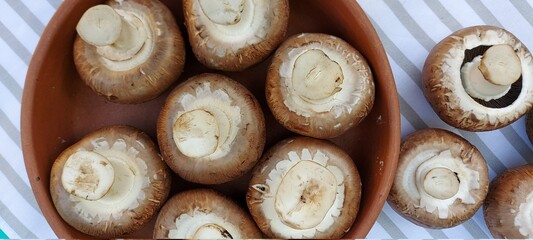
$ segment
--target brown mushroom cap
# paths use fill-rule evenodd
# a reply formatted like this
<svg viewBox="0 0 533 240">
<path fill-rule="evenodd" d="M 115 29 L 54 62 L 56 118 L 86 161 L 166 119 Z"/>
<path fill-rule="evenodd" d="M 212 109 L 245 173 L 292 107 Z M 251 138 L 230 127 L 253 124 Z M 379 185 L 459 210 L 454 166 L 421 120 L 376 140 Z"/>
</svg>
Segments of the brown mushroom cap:
<svg viewBox="0 0 533 240">
<path fill-rule="evenodd" d="M 50 190 L 52 199 L 59 214 L 67 223 L 81 232 L 94 236 L 104 238 L 114 238 L 130 233 L 139 229 L 155 215 L 168 196 L 170 189 L 171 176 L 168 168 L 162 159 L 154 142 L 144 133 L 132 127 L 119 125 L 102 128 L 89 134 L 62 152 L 52 166 L 50 181 Z M 72 155 L 81 151 L 86 151 L 102 155 L 111 162 L 115 172 L 113 184 L 105 196 L 97 200 L 91 201 L 69 194 L 63 186 L 62 179 L 65 164 Z M 83 177 L 83 172 L 78 176 Z"/>
<path fill-rule="evenodd" d="M 157 0 L 151 1 L 132 0 L 118 1 L 110 0 L 106 3 L 125 19 L 136 19 L 137 23 L 143 25 L 147 35 L 146 41 L 142 43 L 141 48 L 136 50 L 133 56 L 127 56 L 122 60 L 110 60 L 101 54 L 107 50 L 87 43 L 78 35 L 74 43 L 74 61 L 81 79 L 94 91 L 111 101 L 121 103 L 138 103 L 150 100 L 158 96 L 177 80 L 183 69 L 185 58 L 185 50 L 182 36 L 173 16 L 169 9 Z"/>
<path fill-rule="evenodd" d="M 294 35 L 286 40 L 277 50 L 267 74 L 266 89 L 267 103 L 276 119 L 286 128 L 299 134 L 319 138 L 330 138 L 340 135 L 363 120 L 371 110 L 374 102 L 374 94 L 375 88 L 371 71 L 364 57 L 355 49 L 343 40 L 330 35 L 314 33 Z"/>
<path fill-rule="evenodd" d="M 503 29 L 492 26 L 475 26 L 462 29 L 451 34 L 436 45 L 431 51 L 426 60 L 423 70 L 422 78 L 424 95 L 435 111 L 442 120 L 454 127 L 470 131 L 485 131 L 497 129 L 508 125 L 517 120 L 529 110 L 533 104 L 533 64 L 530 52 L 513 34 Z M 462 76 L 464 69 L 476 60 L 476 56 L 485 55 L 490 47 L 500 45 L 511 46 L 519 60 L 520 66 L 513 66 L 517 69 L 521 69 L 521 75 L 519 79 L 510 85 L 502 86 L 484 81 L 480 83 L 471 83 Z M 492 98 L 482 99 L 469 93 L 467 89 L 487 84 L 493 87 L 493 94 L 497 94 Z M 508 59 L 507 54 L 503 54 L 494 59 Z M 481 72 L 477 75 L 483 79 L 490 75 L 485 76 Z M 470 67 L 475 71 L 480 71 L 476 66 Z M 474 79 L 473 75 L 465 75 Z"/>
<path fill-rule="evenodd" d="M 242 175 L 255 165 L 262 153 L 264 147 L 266 135 L 264 116 L 258 101 L 244 86 L 229 78 L 218 74 L 200 74 L 189 79 L 175 88 L 168 97 L 159 116 L 157 126 L 157 134 L 162 155 L 169 166 L 180 176 L 188 181 L 205 184 L 217 184 L 232 180 Z"/>
<path fill-rule="evenodd" d="M 157 219 L 153 236 L 155 239 L 174 238 L 188 239 L 206 237 L 200 235 L 203 227 L 205 233 L 213 229 L 217 235 L 225 236 L 225 238 L 241 239 L 262 238 L 261 233 L 248 213 L 233 201 L 220 193 L 209 189 L 195 189 L 179 193 L 168 200 L 162 208 Z M 210 238 L 219 238 L 211 236 Z M 176 234 L 173 236 L 169 235 Z"/>
<path fill-rule="evenodd" d="M 489 182 L 487 165 L 481 153 L 465 139 L 449 131 L 440 129 L 424 129 L 407 136 L 401 145 L 397 173 L 388 198 L 388 202 L 394 210 L 412 222 L 418 225 L 431 228 L 448 228 L 458 225 L 472 217 L 481 205 L 487 193 Z"/>
<path fill-rule="evenodd" d="M 513 238 L 517 239 L 524 238 L 533 238 L 533 164 L 530 164 L 507 170 L 502 173 L 492 181 L 489 192 L 484 204 L 484 217 L 491 234 L 496 238 Z"/>
<path fill-rule="evenodd" d="M 350 229 L 358 213 L 361 194 L 361 180 L 356 167 L 351 158 L 341 149 L 331 142 L 305 137 L 296 137 L 284 140 L 277 144 L 264 154 L 261 161 L 253 170 L 246 197 L 248 207 L 259 228 L 270 238 L 340 238 Z"/>
<path fill-rule="evenodd" d="M 183 6 L 185 22 L 193 52 L 200 62 L 210 68 L 227 71 L 241 71 L 264 60 L 278 46 L 285 34 L 287 28 L 289 15 L 289 5 L 288 0 L 266 0 L 252 1 L 236 0 L 224 1 L 198 0 L 183 0 Z"/>
</svg>

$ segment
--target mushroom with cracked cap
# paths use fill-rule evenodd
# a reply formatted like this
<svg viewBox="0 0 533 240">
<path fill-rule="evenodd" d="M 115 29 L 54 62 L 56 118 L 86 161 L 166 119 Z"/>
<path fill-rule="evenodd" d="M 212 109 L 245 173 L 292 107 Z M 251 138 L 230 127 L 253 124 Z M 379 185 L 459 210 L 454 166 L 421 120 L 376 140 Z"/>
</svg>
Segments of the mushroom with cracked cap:
<svg viewBox="0 0 533 240">
<path fill-rule="evenodd" d="M 262 160 L 253 170 L 246 197 L 247 204 L 252 216 L 261 230 L 270 238 L 340 238 L 350 229 L 358 213 L 361 194 L 361 180 L 356 167 L 351 158 L 341 149 L 329 141 L 303 137 L 296 137 L 284 140 L 277 144 L 264 154 Z"/>
<path fill-rule="evenodd" d="M 265 142 L 266 134 L 264 117 L 259 102 L 245 87 L 230 78 L 216 74 L 201 74 L 192 77 L 175 88 L 168 97 L 160 113 L 157 124 L 157 134 L 162 154 L 166 162 L 179 176 L 188 181 L 205 184 L 217 184 L 227 182 L 242 175 L 253 167 L 261 155 Z"/>
<path fill-rule="evenodd" d="M 424 129 L 408 135 L 401 145 L 397 172 L 388 199 L 392 208 L 407 219 L 418 225 L 431 228 L 447 228 L 455 226 L 471 218 L 481 205 L 487 194 L 489 181 L 488 176 L 488 170 L 485 160 L 479 151 L 466 140 L 455 134 L 446 130 L 438 129 Z"/>
<path fill-rule="evenodd" d="M 483 131 L 492 130 L 503 127 L 515 121 L 528 111 L 533 104 L 533 64 L 530 52 L 514 35 L 503 29 L 491 26 L 475 26 L 459 30 L 444 39 L 433 48 L 425 63 L 422 76 L 424 95 L 442 120 L 455 127 L 471 131 Z"/>
<path fill-rule="evenodd" d="M 493 180 L 490 187 L 489 192 L 484 204 L 484 217 L 491 234 L 496 238 L 513 238 L 517 239 L 526 238 L 533 238 L 533 164 L 526 165 L 506 170 Z"/>
<path fill-rule="evenodd" d="M 193 52 L 200 62 L 210 68 L 227 71 L 241 71 L 264 60 L 278 46 L 285 34 L 288 25 L 289 9 L 288 0 L 183 0 L 183 6 L 185 22 Z"/>
<path fill-rule="evenodd" d="M 162 208 L 157 219 L 153 236 L 156 239 L 164 239 L 168 238 L 175 239 L 255 239 L 262 238 L 261 232 L 257 227 L 249 214 L 232 200 L 218 192 L 208 189 L 195 189 L 182 192 L 169 199 Z"/>
<path fill-rule="evenodd" d="M 179 76 L 183 69 L 185 58 L 185 50 L 182 36 L 173 16 L 169 9 L 157 0 L 152 1 L 130 0 L 109 0 L 107 4 L 97 5 L 88 9 L 83 15 L 79 21 L 76 28 L 78 34 L 74 43 L 74 62 L 81 78 L 92 90 L 113 102 L 126 103 L 138 103 L 150 100 L 158 96 L 172 84 Z"/>
<path fill-rule="evenodd" d="M 330 35 L 314 33 L 306 33 L 293 36 L 286 40 L 277 50 L 267 74 L 266 89 L 267 103 L 276 119 L 286 128 L 299 134 L 319 138 L 332 138 L 342 134 L 362 121 L 372 109 L 375 89 L 371 69 L 362 55 L 345 41 Z"/>
<path fill-rule="evenodd" d="M 116 125 L 100 129 L 89 134 L 79 141 L 62 152 L 57 158 L 52 167 L 50 181 L 50 193 L 55 206 L 60 216 L 70 225 L 81 232 L 97 237 L 108 238 L 119 237 L 138 230 L 154 216 L 167 198 L 170 190 L 170 172 L 159 154 L 157 146 L 148 136 L 139 130 L 132 127 Z"/>
</svg>

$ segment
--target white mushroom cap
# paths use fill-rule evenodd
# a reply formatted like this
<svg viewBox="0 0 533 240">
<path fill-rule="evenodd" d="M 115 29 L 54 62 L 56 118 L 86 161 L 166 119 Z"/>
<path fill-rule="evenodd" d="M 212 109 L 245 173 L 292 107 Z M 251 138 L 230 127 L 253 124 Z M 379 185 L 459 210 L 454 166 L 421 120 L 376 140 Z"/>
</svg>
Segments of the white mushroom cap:
<svg viewBox="0 0 533 240">
<path fill-rule="evenodd" d="M 74 62 L 82 80 L 94 91 L 112 101 L 122 103 L 138 103 L 150 100 L 158 96 L 176 80 L 182 72 L 185 59 L 185 50 L 182 36 L 173 16 L 169 9 L 159 1 L 123 0 L 124 1 L 108 0 L 107 5 L 98 5 L 87 10 L 79 21 L 77 26 L 78 36 L 74 43 Z"/>
<path fill-rule="evenodd" d="M 184 16 L 191 46 L 196 58 L 207 67 L 227 71 L 241 71 L 265 59 L 278 46 L 286 32 L 289 14 L 289 5 L 288 0 L 229 0 L 223 1 L 201 0 L 183 0 Z"/>
<path fill-rule="evenodd" d="M 202 74 L 190 78 L 174 89 L 167 99 L 158 118 L 157 131 L 158 138 L 163 157 L 169 166 L 184 179 L 193 182 L 207 184 L 217 184 L 232 180 L 242 175 L 253 167 L 261 155 L 264 147 L 266 133 L 263 112 L 256 98 L 242 85 L 225 76 L 214 74 Z"/>
<path fill-rule="evenodd" d="M 492 181 L 489 192 L 484 205 L 484 214 L 485 220 L 490 231 L 494 238 L 513 238 L 517 239 L 526 238 L 533 239 L 533 164 L 526 165 L 510 169 L 502 173 Z"/>
<path fill-rule="evenodd" d="M 343 40 L 330 35 L 314 33 L 306 33 L 293 36 L 288 39 L 279 47 L 274 56 L 267 75 L 266 88 L 266 96 L 268 105 L 276 119 L 286 128 L 299 134 L 319 138 L 332 138 L 341 134 L 360 123 L 369 113 L 373 106 L 375 90 L 372 73 L 369 66 L 363 56 L 355 49 Z"/>
<path fill-rule="evenodd" d="M 169 238 L 176 239 L 239 239 L 262 238 L 261 233 L 248 213 L 230 199 L 219 193 L 213 190 L 205 189 L 196 189 L 179 193 L 168 200 L 162 208 L 156 222 L 153 237 L 157 239 Z"/>
<path fill-rule="evenodd" d="M 52 167 L 50 182 L 50 190 L 52 199 L 59 214 L 67 223 L 79 231 L 93 236 L 105 238 L 115 238 L 136 231 L 149 221 L 166 199 L 170 190 L 170 174 L 168 168 L 162 159 L 154 142 L 145 134 L 134 128 L 125 126 L 112 126 L 92 132 L 79 141 L 62 152 L 55 161 Z M 112 183 L 107 189 L 101 189 L 100 184 L 108 185 L 109 180 L 110 176 Z M 84 179 L 81 184 L 71 184 L 73 179 Z"/>
<path fill-rule="evenodd" d="M 446 228 L 455 226 L 471 218 L 481 205 L 488 191 L 488 169 L 486 163 L 481 154 L 475 147 L 456 134 L 440 129 L 424 129 L 416 132 L 406 137 L 401 146 L 397 173 L 388 198 L 391 207 L 404 217 L 418 225 L 431 228 Z"/>
<path fill-rule="evenodd" d="M 424 95 L 441 119 L 452 126 L 469 131 L 486 131 L 503 127 L 515 121 L 528 111 L 533 105 L 533 64 L 531 54 L 527 48 L 516 37 L 506 30 L 492 26 L 475 26 L 459 30 L 444 39 L 433 48 L 425 62 L 422 76 Z M 479 68 L 475 66 L 467 66 L 466 57 L 474 52 L 478 52 L 480 48 L 491 49 L 491 51 L 486 50 L 483 58 L 479 60 Z M 470 83 L 461 76 L 463 71 L 463 77 L 477 75 L 471 79 L 477 79 L 481 78 L 490 82 L 480 85 L 481 81 Z M 497 70 L 491 62 L 504 62 L 507 66 L 505 71 Z M 485 69 L 484 65 L 490 65 L 492 73 Z M 504 76 L 503 80 L 498 78 L 493 76 Z M 516 76 L 520 76 L 517 82 Z M 495 80 L 489 81 L 492 77 Z"/>
<path fill-rule="evenodd" d="M 342 150 L 330 142 L 304 137 L 297 137 L 284 140 L 272 147 L 263 157 L 261 161 L 253 170 L 246 198 L 249 210 L 261 230 L 270 238 L 340 238 L 350 229 L 358 212 L 361 193 L 361 181 L 357 170 L 351 158 Z"/>
</svg>

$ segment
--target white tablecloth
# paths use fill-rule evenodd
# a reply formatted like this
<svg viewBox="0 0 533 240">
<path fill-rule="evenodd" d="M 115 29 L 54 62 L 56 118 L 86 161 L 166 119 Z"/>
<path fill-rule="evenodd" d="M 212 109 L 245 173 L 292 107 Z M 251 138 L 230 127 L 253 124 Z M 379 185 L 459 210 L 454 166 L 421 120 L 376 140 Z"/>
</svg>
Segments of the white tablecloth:
<svg viewBox="0 0 533 240">
<path fill-rule="evenodd" d="M 478 147 L 489 164 L 491 180 L 505 169 L 533 162 L 532 146 L 525 133 L 524 118 L 505 128 L 490 132 L 474 133 L 456 130 L 442 122 L 431 108 L 423 96 L 420 86 L 421 70 L 428 53 L 435 44 L 455 30 L 468 26 L 486 24 L 502 27 L 512 32 L 527 46 L 533 49 L 533 1 L 515 0 L 508 1 L 450 0 L 445 1 L 423 0 L 402 1 L 398 0 L 363 0 L 358 2 L 367 13 L 381 38 L 388 55 L 398 88 L 402 117 L 402 136 L 427 127 L 434 127 L 447 129 L 459 134 Z M 20 118 L 21 100 L 25 77 L 32 54 L 46 25 L 60 4 L 62 0 L 0 0 L 0 189 L 0 228 L 11 238 L 56 238 L 40 211 L 32 193 L 26 173 L 21 152 L 20 133 Z M 487 238 L 491 237 L 483 218 L 481 209 L 471 220 L 455 228 L 439 230 L 421 228 L 407 221 L 396 213 L 386 204 L 377 222 L 369 234 L 368 238 Z"/>
</svg>

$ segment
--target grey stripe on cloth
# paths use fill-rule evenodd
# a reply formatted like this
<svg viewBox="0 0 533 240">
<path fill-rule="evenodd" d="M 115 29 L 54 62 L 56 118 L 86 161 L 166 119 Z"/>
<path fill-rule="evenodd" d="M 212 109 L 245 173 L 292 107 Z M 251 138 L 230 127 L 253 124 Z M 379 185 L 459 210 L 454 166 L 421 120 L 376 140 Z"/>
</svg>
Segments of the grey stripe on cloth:
<svg viewBox="0 0 533 240">
<path fill-rule="evenodd" d="M 20 0 L 5 0 L 8 4 L 33 30 L 37 35 L 41 35 L 43 31 L 45 26 L 44 25 Z"/>
<path fill-rule="evenodd" d="M 517 151 L 522 157 L 525 161 L 529 163 L 533 163 L 533 153 L 531 150 L 519 135 L 509 126 L 508 127 L 502 128 L 500 131 L 504 136 L 511 144 Z M 506 158 L 501 160 L 506 161 Z"/>
<path fill-rule="evenodd" d="M 474 239 L 488 239 L 490 238 L 482 229 L 473 219 L 469 219 L 469 220 L 465 222 L 462 224 L 470 233 Z"/>
<path fill-rule="evenodd" d="M 32 232 L 18 219 L 16 217 L 11 211 L 9 208 L 7 208 L 0 200 L 0 212 L 3 219 L 9 226 L 12 229 L 22 238 L 28 238 L 37 239 L 37 236 Z"/>
<path fill-rule="evenodd" d="M 30 188 L 9 164 L 6 159 L 4 159 L 0 154 L 0 171 L 4 174 L 7 179 L 19 193 L 37 212 L 41 214 L 41 211 Z"/>
<path fill-rule="evenodd" d="M 22 94 L 22 89 L 18 83 L 11 76 L 4 67 L 0 65 L 0 81 L 11 93 L 18 101 L 19 103 L 21 102 Z"/>
<path fill-rule="evenodd" d="M 17 55 L 18 55 L 28 66 L 31 59 L 31 54 L 21 43 L 11 32 L 4 24 L 0 22 L 0 36 L 15 53 Z"/>
<path fill-rule="evenodd" d="M 51 5 L 56 9 L 61 5 L 62 1 L 63 0 L 47 0 L 50 4 Z"/>
<path fill-rule="evenodd" d="M 502 27 L 502 25 L 497 19 L 483 3 L 482 1 L 476 0 L 466 0 L 467 4 L 472 8 L 485 24 L 501 27 Z"/>
<path fill-rule="evenodd" d="M 445 235 L 443 231 L 441 230 L 426 228 L 426 231 L 430 234 L 433 239 L 447 239 L 448 237 L 449 236 Z"/>
<path fill-rule="evenodd" d="M 424 0 L 427 6 L 438 16 L 442 23 L 448 27 L 451 31 L 456 31 L 464 27 L 446 10 L 446 9 L 442 4 L 440 1 L 430 0 Z"/>
<path fill-rule="evenodd" d="M 529 24 L 533 26 L 533 8 L 529 3 L 528 5 L 528 1 L 520 0 L 510 0 L 510 1 L 521 15 L 526 19 Z"/>
<path fill-rule="evenodd" d="M 396 0 L 388 0 L 384 1 L 394 14 L 406 28 L 413 37 L 423 46 L 430 51 L 435 45 L 435 43 L 429 36 L 416 22 L 409 14 L 405 9 L 401 2 Z"/>
<path fill-rule="evenodd" d="M 386 214 L 383 210 L 378 216 L 378 220 L 379 224 L 383 227 L 391 237 L 393 239 L 407 239 L 407 237 L 392 221 Z"/>
<path fill-rule="evenodd" d="M 11 122 L 7 116 L 4 111 L 0 111 L 0 127 L 4 129 L 4 130 L 7 134 L 17 146 L 21 149 L 21 142 L 20 133 L 18 129 Z"/>
</svg>

